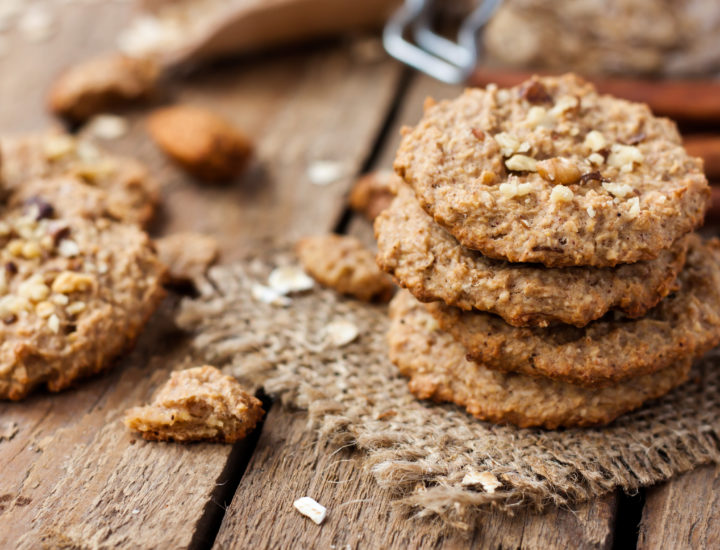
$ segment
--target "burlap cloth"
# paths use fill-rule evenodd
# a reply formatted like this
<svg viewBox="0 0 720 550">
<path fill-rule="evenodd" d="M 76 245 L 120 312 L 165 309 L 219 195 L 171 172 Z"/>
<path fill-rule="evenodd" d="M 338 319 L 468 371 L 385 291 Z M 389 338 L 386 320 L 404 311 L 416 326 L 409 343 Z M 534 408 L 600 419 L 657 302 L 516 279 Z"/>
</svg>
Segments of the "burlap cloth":
<svg viewBox="0 0 720 550">
<path fill-rule="evenodd" d="M 252 285 L 265 283 L 272 267 L 293 261 L 281 253 L 268 262 L 257 259 L 211 270 L 206 280 L 198 282 L 200 296 L 183 301 L 176 320 L 182 328 L 193 331 L 195 359 L 218 365 L 252 387 L 262 386 L 269 394 L 280 396 L 285 404 L 308 410 L 311 424 L 320 436 L 340 446 L 353 445 L 365 454 L 363 462 L 380 484 L 393 490 L 403 508 L 418 514 L 440 517 L 446 524 L 462 528 L 473 525 L 477 514 L 491 506 L 510 512 L 519 506 L 571 505 L 619 488 L 629 491 L 667 479 L 703 463 L 720 461 L 720 353 L 714 352 L 694 367 L 690 381 L 665 397 L 602 428 L 551 431 L 498 426 L 476 420 L 457 407 L 418 401 L 407 389 L 407 384 L 387 358 L 385 335 L 388 324 L 386 308 L 346 299 L 320 287 L 294 297 L 286 307 L 261 302 L 252 296 Z M 328 323 L 339 320 L 351 321 L 359 330 L 359 338 L 343 347 L 331 344 L 327 336 Z M 493 473 L 503 484 L 493 493 L 461 484 L 468 471 Z"/>
</svg>

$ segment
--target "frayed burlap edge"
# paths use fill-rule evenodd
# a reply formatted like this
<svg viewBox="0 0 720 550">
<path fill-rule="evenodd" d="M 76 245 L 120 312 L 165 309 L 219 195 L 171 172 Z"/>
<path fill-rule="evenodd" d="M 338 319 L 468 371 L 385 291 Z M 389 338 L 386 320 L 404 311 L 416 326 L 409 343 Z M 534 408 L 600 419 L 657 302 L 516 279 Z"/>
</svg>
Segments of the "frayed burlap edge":
<svg viewBox="0 0 720 550">
<path fill-rule="evenodd" d="M 176 320 L 181 327 L 194 333 L 194 348 L 198 360 L 215 364 L 250 386 L 280 397 L 283 403 L 308 410 L 311 424 L 322 438 L 340 446 L 354 446 L 364 452 L 364 463 L 381 486 L 391 489 L 404 511 L 441 519 L 446 526 L 466 528 L 475 524 L 478 514 L 491 507 L 511 513 L 521 505 L 541 509 L 547 505 L 571 506 L 619 488 L 629 491 L 662 481 L 704 463 L 720 461 L 720 353 L 713 352 L 693 368 L 690 381 L 661 399 L 602 428 L 557 430 L 523 429 L 480 422 L 453 405 L 437 405 L 416 400 L 408 391 L 407 384 L 387 358 L 386 332 L 388 325 L 386 308 L 348 300 L 320 287 L 292 297 L 288 305 L 266 303 L 254 297 L 273 267 L 294 262 L 290 254 L 278 253 L 269 261 L 255 259 L 211 270 L 206 279 L 198 282 L 200 296 L 183 301 Z M 341 319 L 357 326 L 359 338 L 344 346 L 333 345 L 328 335 L 328 326 Z M 490 472 L 503 484 L 494 492 L 485 492 L 481 486 L 463 486 L 462 481 L 468 472 Z"/>
</svg>

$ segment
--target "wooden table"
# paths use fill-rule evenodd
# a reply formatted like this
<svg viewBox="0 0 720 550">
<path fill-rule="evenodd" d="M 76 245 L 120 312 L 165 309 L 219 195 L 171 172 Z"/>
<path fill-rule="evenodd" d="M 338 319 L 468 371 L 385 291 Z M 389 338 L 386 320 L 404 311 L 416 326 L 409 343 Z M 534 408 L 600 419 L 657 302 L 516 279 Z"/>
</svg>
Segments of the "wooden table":
<svg viewBox="0 0 720 550">
<path fill-rule="evenodd" d="M 393 512 L 390 494 L 377 486 L 355 453 L 316 445 L 304 412 L 288 410 L 266 397 L 267 416 L 261 428 L 248 440 L 234 446 L 145 443 L 132 435 L 119 423 L 125 408 L 144 402 L 187 353 L 187 339 L 172 326 L 172 313 L 178 297 L 171 297 L 146 330 L 133 353 L 119 361 L 114 369 L 59 395 L 38 394 L 20 403 L 0 403 L 0 432 L 16 425 L 17 433 L 0 441 L 0 548 L 60 547 L 65 548 L 410 548 L 417 547 L 542 548 L 720 548 L 720 468 L 705 467 L 633 496 L 613 494 L 572 510 L 551 510 L 541 516 L 520 512 L 512 518 L 492 513 L 470 534 L 442 535 L 424 522 L 398 518 Z M 401 124 L 417 121 L 424 96 L 447 97 L 459 91 L 408 71 L 384 56 L 375 59 L 351 40 L 279 51 L 220 65 L 171 84 L 169 100 L 204 104 L 228 116 L 257 140 L 257 161 L 242 182 L 227 188 L 204 187 L 188 179 L 165 160 L 148 140 L 140 111 L 128 115 L 132 129 L 125 138 L 105 144 L 109 149 L 134 154 L 146 162 L 163 185 L 163 210 L 152 230 L 155 235 L 193 229 L 217 236 L 227 263 L 271 238 L 293 239 L 303 234 L 337 230 L 372 239 L 368 223 L 348 214 L 345 198 L 353 177 L 369 168 L 390 167 Z M 129 18 L 129 3 L 68 3 L 57 16 L 58 31 L 48 42 L 28 43 L 11 32 L 9 53 L 0 59 L 0 127 L 5 135 L 41 129 L 52 123 L 42 105 L 49 81 L 60 68 L 96 52 L 113 49 L 115 33 Z M 342 162 L 347 176 L 326 187 L 313 186 L 307 179 L 307 166 L 318 159 Z M 330 509 L 324 525 L 315 525 L 292 509 L 294 498 L 310 495 Z"/>
</svg>

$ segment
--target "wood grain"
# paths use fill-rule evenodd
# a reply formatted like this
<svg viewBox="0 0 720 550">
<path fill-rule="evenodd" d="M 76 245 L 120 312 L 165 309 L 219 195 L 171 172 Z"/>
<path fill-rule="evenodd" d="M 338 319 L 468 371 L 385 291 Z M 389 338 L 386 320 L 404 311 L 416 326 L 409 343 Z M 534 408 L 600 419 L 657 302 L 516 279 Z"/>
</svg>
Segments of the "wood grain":
<svg viewBox="0 0 720 550">
<path fill-rule="evenodd" d="M 570 511 L 552 510 L 542 516 L 523 512 L 511 518 L 499 513 L 489 513 L 474 532 L 443 535 L 437 525 L 403 516 L 393 509 L 391 494 L 377 485 L 369 472 L 364 471 L 357 453 L 345 450 L 335 450 L 321 444 L 317 446 L 308 432 L 306 413 L 274 407 L 268 415 L 257 447 L 246 472 L 227 511 L 215 544 L 218 549 L 253 547 L 258 549 L 285 548 L 498 548 L 506 549 L 609 548 L 612 541 L 612 525 L 614 514 L 614 499 L 609 497 Z M 319 527 L 295 511 L 291 503 L 302 496 L 310 496 L 328 508 L 328 518 Z"/>
<path fill-rule="evenodd" d="M 169 310 L 152 320 L 134 353 L 122 359 L 113 371 L 58 395 L 37 394 L 23 403 L 0 403 L 0 416 L 19 427 L 13 439 L 0 441 L 0 547 L 186 547 L 196 540 L 207 510 L 218 485 L 227 482 L 231 446 L 150 444 L 135 440 L 120 423 L 124 409 L 147 400 L 157 386 L 188 356 L 182 337 L 175 332 Z M 225 260 L 231 260 L 262 241 L 273 238 L 288 239 L 305 232 L 330 230 L 340 213 L 348 183 L 368 154 L 394 93 L 401 67 L 387 60 L 360 65 L 343 46 L 328 46 L 286 56 L 269 56 L 193 75 L 171 91 L 176 100 L 203 103 L 231 117 L 256 139 L 258 154 L 247 177 L 227 187 L 202 187 L 167 162 L 145 136 L 141 112 L 134 116 L 132 130 L 125 140 L 107 143 L 106 147 L 131 153 L 146 161 L 162 185 L 163 210 L 154 230 L 158 235 L 181 230 L 198 230 L 213 234 L 221 241 Z M 37 93 L 23 95 L 7 85 L 0 90 L 0 123 L 6 132 L 40 129 L 47 121 Z M 312 185 L 306 177 L 308 165 L 318 159 L 343 162 L 345 175 L 325 188 Z M 15 76 L 27 86 L 45 87 L 49 70 L 43 62 L 43 74 L 33 68 Z M 92 23 L 93 10 L 85 18 L 79 17 L 63 26 L 63 32 L 82 34 Z M 61 57 L 51 57 L 52 68 L 62 65 Z M 81 56 L 68 46 L 68 59 Z M 29 115 L 17 119 L 17 109 Z"/>
<path fill-rule="evenodd" d="M 707 548 L 720 548 L 720 466 L 704 466 L 656 487 L 649 488 L 646 493 L 646 500 L 643 512 L 638 543 L 638 550 L 652 550 L 662 548 L 671 548 L 677 550 Z"/>
<path fill-rule="evenodd" d="M 525 548 L 529 549 L 578 548 L 610 548 L 616 509 L 616 497 L 612 495 L 584 505 L 573 511 L 553 509 L 542 515 L 522 512 L 512 518 L 500 513 L 489 513 L 473 532 L 442 535 L 437 525 L 403 517 L 393 511 L 392 494 L 378 486 L 370 473 L 363 471 L 362 460 L 358 453 L 336 450 L 322 444 L 316 446 L 308 434 L 306 413 L 287 410 L 276 404 L 269 414 L 250 464 L 225 515 L 216 543 L 216 548 L 234 548 L 252 545 L 258 548 L 292 547 L 309 548 L 463 548 L 469 545 L 480 548 Z M 390 168 L 399 139 L 399 127 L 414 123 L 421 117 L 423 99 L 429 95 L 439 99 L 458 94 L 459 88 L 438 83 L 426 77 L 417 77 L 411 83 L 396 118 L 391 126 L 374 168 Z M 311 496 L 330 509 L 326 524 L 318 527 L 292 509 L 292 501 L 303 496 Z M 349 224 L 349 231 L 372 247 L 372 233 L 369 222 L 356 215 Z M 267 514 L 271 502 L 273 513 Z"/>
</svg>

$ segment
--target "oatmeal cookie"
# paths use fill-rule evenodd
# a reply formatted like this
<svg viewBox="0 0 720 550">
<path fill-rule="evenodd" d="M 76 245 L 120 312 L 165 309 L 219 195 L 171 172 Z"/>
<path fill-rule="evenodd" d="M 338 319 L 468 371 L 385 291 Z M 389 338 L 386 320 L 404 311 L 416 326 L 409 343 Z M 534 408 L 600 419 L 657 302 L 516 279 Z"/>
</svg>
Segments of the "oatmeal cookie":
<svg viewBox="0 0 720 550">
<path fill-rule="evenodd" d="M 232 443 L 245 437 L 257 425 L 264 413 L 260 400 L 248 394 L 233 377 L 224 375 L 217 368 L 206 365 L 172 373 L 170 378 L 158 392 L 150 405 L 128 409 L 124 421 L 127 427 L 141 433 L 146 440 L 190 442 L 188 441 L 206 441 Z"/>
<path fill-rule="evenodd" d="M 37 195 L 20 206 L 3 211 L 0 223 L 0 371 L 0 399 L 20 399 L 36 387 L 44 384 L 53 392 L 69 386 L 74 381 L 109 367 L 113 358 L 133 343 L 146 321 L 165 295 L 161 285 L 164 272 L 147 235 L 134 225 L 117 223 L 102 217 L 94 219 L 58 216 L 53 203 Z"/>
<path fill-rule="evenodd" d="M 412 186 L 422 207 L 466 247 L 481 251 L 484 255 L 514 262 L 540 262 L 549 267 L 581 265 L 602 267 L 653 259 L 679 238 L 700 225 L 711 193 L 700 160 L 687 155 L 676 127 L 670 120 L 653 117 L 647 106 L 596 93 L 593 86 L 570 74 L 560 77 L 535 78 L 511 89 L 470 89 L 457 99 L 428 105 L 421 121 L 415 128 L 406 129 L 395 162 L 395 170 Z"/>
<path fill-rule="evenodd" d="M 488 258 L 459 244 L 450 234 L 432 220 L 417 203 L 411 190 L 403 185 L 392 205 L 377 218 L 374 228 L 379 250 L 377 264 L 422 301 L 440 301 L 467 310 L 476 309 L 497 314 L 512 326 L 546 326 L 558 322 L 582 327 L 613 309 L 623 311 L 628 317 L 640 317 L 669 293 L 685 261 L 688 237 L 683 237 L 654 260 L 605 268 L 579 267 L 547 268 L 534 264 L 515 264 Z"/>
<path fill-rule="evenodd" d="M 538 426 L 549 428 L 606 424 L 622 414 L 638 407 L 644 402 L 659 397 L 686 380 L 691 364 L 689 357 L 655 373 L 649 374 L 601 389 L 590 389 L 544 378 L 494 371 L 465 358 L 465 349 L 449 335 L 439 329 L 433 317 L 407 291 L 401 291 L 390 304 L 391 326 L 388 335 L 391 359 L 403 375 L 410 378 L 409 387 L 411 392 L 421 399 L 431 399 L 437 402 L 453 402 L 466 408 L 469 413 L 483 420 L 499 423 L 509 422 L 524 428 Z"/>
<path fill-rule="evenodd" d="M 372 253 L 357 238 L 330 234 L 303 238 L 297 243 L 296 250 L 304 270 L 322 285 L 333 289 L 342 294 L 350 295 L 363 301 L 389 301 L 395 288 L 391 278 L 377 267 Z"/>
<path fill-rule="evenodd" d="M 3 138 L 0 142 L 0 151 L 2 155 L 2 182 L 4 187 L 22 200 L 37 193 L 29 181 L 59 177 L 71 177 L 86 184 L 88 188 L 83 197 L 95 194 L 95 200 L 101 201 L 103 212 L 119 221 L 146 224 L 154 214 L 158 200 L 158 188 L 145 167 L 134 159 L 116 156 L 103 151 L 89 141 L 61 133 L 48 133 L 17 138 Z M 71 198 L 65 204 L 69 207 L 73 203 Z M 41 182 L 40 187 L 48 187 Z M 100 189 L 102 193 L 92 191 Z"/>
<path fill-rule="evenodd" d="M 135 58 L 113 53 L 104 55 L 91 59 L 72 67 L 60 75 L 53 84 L 48 95 L 48 105 L 51 111 L 60 116 L 76 122 L 81 122 L 96 114 L 151 98 L 155 92 L 160 70 L 156 62 L 148 59 Z"/>
<path fill-rule="evenodd" d="M 214 181 L 228 181 L 240 175 L 247 165 L 252 153 L 252 144 L 250 140 L 225 119 L 203 108 L 187 105 L 178 105 L 154 111 L 149 117 L 147 124 L 150 135 L 161 149 L 187 171 L 201 180 Z"/>
<path fill-rule="evenodd" d="M 468 357 L 492 369 L 549 377 L 584 386 L 600 387 L 664 369 L 683 361 L 688 357 L 699 357 L 720 342 L 720 241 L 716 239 L 704 242 L 694 234 L 690 240 L 686 264 L 678 278 L 678 290 L 664 299 L 644 317 L 632 320 L 611 314 L 582 328 L 563 325 L 545 328 L 513 328 L 495 315 L 479 312 L 467 312 L 439 303 L 425 305 L 442 327 L 467 349 Z"/>
</svg>

